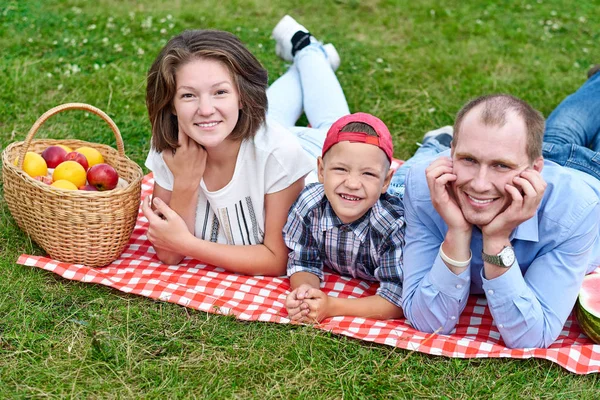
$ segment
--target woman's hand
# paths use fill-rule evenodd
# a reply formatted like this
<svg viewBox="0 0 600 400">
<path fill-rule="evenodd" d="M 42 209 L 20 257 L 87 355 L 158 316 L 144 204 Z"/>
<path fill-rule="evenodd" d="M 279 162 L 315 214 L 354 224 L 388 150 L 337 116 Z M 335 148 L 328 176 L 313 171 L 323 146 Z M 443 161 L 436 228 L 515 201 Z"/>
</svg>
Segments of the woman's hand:
<svg viewBox="0 0 600 400">
<path fill-rule="evenodd" d="M 183 183 L 192 187 L 197 187 L 202 179 L 206 167 L 207 153 L 203 147 L 179 129 L 178 138 L 179 147 L 174 152 L 164 151 L 163 158 L 169 169 L 172 173 L 176 181 L 183 181 Z"/>
<path fill-rule="evenodd" d="M 185 254 L 185 250 L 182 249 L 187 238 L 193 236 L 188 229 L 185 221 L 160 198 L 156 197 L 152 200 L 156 209 L 152 210 L 150 203 L 150 195 L 143 199 L 142 207 L 142 211 L 149 222 L 147 234 L 148 239 L 156 249 L 160 249 L 175 253 Z"/>
</svg>

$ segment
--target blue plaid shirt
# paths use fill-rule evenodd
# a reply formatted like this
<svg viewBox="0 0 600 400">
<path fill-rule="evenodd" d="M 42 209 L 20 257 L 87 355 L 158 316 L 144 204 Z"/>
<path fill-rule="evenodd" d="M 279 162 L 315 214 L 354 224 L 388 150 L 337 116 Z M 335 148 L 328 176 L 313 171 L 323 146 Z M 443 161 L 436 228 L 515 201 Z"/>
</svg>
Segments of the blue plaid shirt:
<svg viewBox="0 0 600 400">
<path fill-rule="evenodd" d="M 306 186 L 290 210 L 283 234 L 286 245 L 290 248 L 287 270 L 288 276 L 298 272 L 309 272 L 323 280 L 323 265 L 328 267 L 340 274 L 357 278 L 380 282 L 377 294 L 400 308 L 402 301 L 402 264 L 405 226 L 403 204 L 398 197 L 384 194 L 364 216 L 350 224 L 344 224 L 335 213 L 325 195 L 323 185 L 317 183 Z"/>
</svg>

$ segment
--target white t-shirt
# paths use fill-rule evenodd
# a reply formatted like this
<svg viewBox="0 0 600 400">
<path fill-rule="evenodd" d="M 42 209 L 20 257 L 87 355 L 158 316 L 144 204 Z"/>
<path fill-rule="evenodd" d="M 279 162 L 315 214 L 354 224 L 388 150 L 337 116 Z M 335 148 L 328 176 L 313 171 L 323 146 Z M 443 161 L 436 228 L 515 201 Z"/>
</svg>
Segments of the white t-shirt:
<svg viewBox="0 0 600 400">
<path fill-rule="evenodd" d="M 303 150 L 296 138 L 279 124 L 270 121 L 259 130 L 253 139 L 242 140 L 233 176 L 230 182 L 218 191 L 210 192 L 201 180 L 196 212 L 195 237 L 220 243 L 236 245 L 251 245 L 263 243 L 265 224 L 265 195 L 281 191 L 316 168 L 315 162 Z M 155 182 L 164 189 L 172 191 L 174 179 L 173 175 L 162 158 L 162 154 L 150 149 L 145 165 L 154 173 Z"/>
</svg>

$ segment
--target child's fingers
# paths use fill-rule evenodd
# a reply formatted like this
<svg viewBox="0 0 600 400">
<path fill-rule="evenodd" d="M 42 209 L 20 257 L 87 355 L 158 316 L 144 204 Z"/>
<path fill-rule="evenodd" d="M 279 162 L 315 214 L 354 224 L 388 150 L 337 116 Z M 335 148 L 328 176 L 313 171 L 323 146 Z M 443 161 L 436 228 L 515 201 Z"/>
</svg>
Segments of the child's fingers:
<svg viewBox="0 0 600 400">
<path fill-rule="evenodd" d="M 296 298 L 300 300 L 303 300 L 305 297 L 306 299 L 307 292 L 313 287 L 307 284 L 302 284 L 295 290 L 296 292 Z"/>
<path fill-rule="evenodd" d="M 288 309 L 288 318 L 293 321 L 301 322 L 304 317 L 309 313 L 309 310 L 302 310 L 299 308 L 296 308 L 292 309 Z"/>
<path fill-rule="evenodd" d="M 317 299 L 322 297 L 323 293 L 320 289 L 314 288 L 311 287 L 311 288 L 307 290 L 305 295 L 304 298 L 307 299 Z"/>
</svg>

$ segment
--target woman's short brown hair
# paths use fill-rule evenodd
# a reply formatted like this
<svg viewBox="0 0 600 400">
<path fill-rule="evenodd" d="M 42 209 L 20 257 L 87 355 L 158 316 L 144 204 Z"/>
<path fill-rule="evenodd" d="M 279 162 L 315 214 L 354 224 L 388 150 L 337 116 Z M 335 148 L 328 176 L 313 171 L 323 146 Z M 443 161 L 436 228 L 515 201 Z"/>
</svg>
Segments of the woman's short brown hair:
<svg viewBox="0 0 600 400">
<path fill-rule="evenodd" d="M 197 59 L 213 59 L 220 62 L 228 69 L 237 88 L 241 105 L 238 122 L 228 138 L 235 139 L 251 138 L 266 120 L 267 100 L 266 91 L 268 83 L 267 72 L 256 58 L 235 35 L 225 31 L 209 30 L 188 30 L 172 38 L 162 49 L 149 70 L 147 78 L 146 104 L 152 128 L 152 147 L 160 152 L 166 149 L 175 150 L 178 146 L 178 119 L 173 113 L 173 101 L 176 91 L 176 72 L 182 65 Z"/>
</svg>

